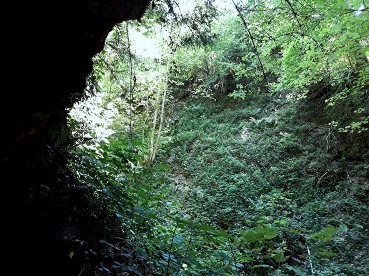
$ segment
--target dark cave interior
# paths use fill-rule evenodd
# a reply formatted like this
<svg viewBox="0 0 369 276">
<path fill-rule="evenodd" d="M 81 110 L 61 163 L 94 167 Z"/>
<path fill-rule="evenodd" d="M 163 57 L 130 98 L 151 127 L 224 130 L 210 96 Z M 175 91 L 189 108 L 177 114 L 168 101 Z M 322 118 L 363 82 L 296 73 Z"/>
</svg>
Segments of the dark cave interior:
<svg viewBox="0 0 369 276">
<path fill-rule="evenodd" d="M 41 1 L 22 1 L 6 1 L 3 5 L 2 25 L 3 45 L 3 96 L 1 110 L 2 129 L 0 139 L 3 214 L 2 218 L 3 238 L 5 242 L 3 263 L 8 265 L 12 275 L 32 274 L 37 275 L 77 275 L 81 268 L 76 264 L 71 264 L 67 254 L 68 250 L 67 237 L 72 232 L 75 226 L 71 224 L 74 210 L 79 210 L 79 216 L 87 216 L 89 211 L 84 208 L 84 189 L 66 192 L 64 187 L 76 185 L 68 175 L 63 175 L 59 170 L 65 161 L 60 157 L 53 156 L 51 149 L 63 129 L 67 109 L 83 95 L 86 79 L 92 68 L 92 57 L 102 49 L 107 35 L 117 23 L 127 20 L 141 18 L 150 0 L 125 0 Z"/>
</svg>

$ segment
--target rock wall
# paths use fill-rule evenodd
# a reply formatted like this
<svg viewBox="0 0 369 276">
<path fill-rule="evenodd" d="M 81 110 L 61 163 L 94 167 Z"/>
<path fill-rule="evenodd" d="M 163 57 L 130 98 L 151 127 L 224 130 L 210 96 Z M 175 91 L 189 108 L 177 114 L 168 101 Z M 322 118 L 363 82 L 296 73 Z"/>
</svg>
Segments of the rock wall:
<svg viewBox="0 0 369 276">
<path fill-rule="evenodd" d="M 63 268 L 65 256 L 58 249 L 58 242 L 55 238 L 59 221 L 48 214 L 56 214 L 58 211 L 45 213 L 45 206 L 56 206 L 51 203 L 40 202 L 43 187 L 47 193 L 53 188 L 53 170 L 57 169 L 49 158 L 49 146 L 58 137 L 66 115 L 66 108 L 70 107 L 83 93 L 86 78 L 92 69 L 91 58 L 103 48 L 106 37 L 116 23 L 131 19 L 139 19 L 151 0 L 107 0 L 15 1 L 5 0 L 2 4 L 1 28 L 2 44 L 2 89 L 0 105 L 0 139 L 2 223 L 4 244 L 2 250 L 5 256 L 3 260 L 12 275 L 27 275 L 23 273 L 38 275 L 69 275 Z M 36 192 L 29 191 L 35 187 L 42 187 Z"/>
<path fill-rule="evenodd" d="M 17 154 L 24 155 L 24 151 L 35 150 L 41 139 L 45 137 L 45 132 L 51 124 L 59 121 L 61 113 L 73 103 L 73 95 L 80 93 L 85 85 L 85 78 L 92 68 L 91 58 L 98 52 L 102 50 L 106 37 L 115 24 L 124 20 L 140 18 L 150 0 L 109 0 L 21 1 L 7 1 L 2 6 L 2 45 L 3 85 L 1 112 L 1 126 L 0 145 L 1 161 L 6 162 L 10 159 L 18 158 Z"/>
</svg>

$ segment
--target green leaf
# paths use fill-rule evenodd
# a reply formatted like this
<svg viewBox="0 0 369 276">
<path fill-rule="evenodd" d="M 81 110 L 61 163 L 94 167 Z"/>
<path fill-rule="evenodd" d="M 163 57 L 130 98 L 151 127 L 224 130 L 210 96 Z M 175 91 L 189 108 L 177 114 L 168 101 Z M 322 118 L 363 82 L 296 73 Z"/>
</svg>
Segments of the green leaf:
<svg viewBox="0 0 369 276">
<path fill-rule="evenodd" d="M 339 227 L 329 226 L 316 233 L 312 233 L 310 237 L 314 240 L 325 242 L 331 241 L 333 239 L 333 235 L 337 233 L 340 229 Z"/>
<path fill-rule="evenodd" d="M 204 231 L 208 231 L 215 232 L 215 230 L 213 228 L 208 225 L 204 224 L 195 224 L 194 227 L 196 228 Z"/>
<path fill-rule="evenodd" d="M 281 220 L 278 222 L 282 225 L 284 225 L 288 222 L 287 221 L 282 219 L 283 220 Z"/>
<path fill-rule="evenodd" d="M 272 256 L 275 261 L 280 263 L 285 261 L 290 257 L 286 256 L 283 256 L 285 255 L 281 252 L 280 252 L 276 254 L 273 254 Z"/>
<path fill-rule="evenodd" d="M 154 165 L 153 169 L 159 171 L 167 171 L 171 169 L 171 166 L 170 166 L 166 164 L 160 164 L 155 166 Z"/>
<path fill-rule="evenodd" d="M 239 260 L 241 262 L 249 262 L 254 260 L 251 256 L 247 255 L 243 255 Z"/>
<path fill-rule="evenodd" d="M 318 248 L 317 253 L 319 256 L 324 257 L 328 257 L 326 258 L 332 257 L 337 255 L 337 254 L 331 251 L 330 251 L 326 248 Z"/>
<path fill-rule="evenodd" d="M 241 240 L 245 242 L 252 242 L 266 240 L 272 239 L 278 236 L 278 235 L 277 231 L 273 228 L 268 226 L 259 226 L 254 229 L 251 229 L 247 231 L 243 231 L 242 234 Z"/>
<path fill-rule="evenodd" d="M 299 268 L 288 265 L 284 266 L 289 270 L 293 272 L 298 276 L 306 276 L 307 274 L 301 270 Z"/>
<path fill-rule="evenodd" d="M 230 235 L 229 235 L 227 231 L 223 230 L 220 230 L 213 232 L 219 236 L 229 239 L 233 239 L 234 238 Z"/>
</svg>

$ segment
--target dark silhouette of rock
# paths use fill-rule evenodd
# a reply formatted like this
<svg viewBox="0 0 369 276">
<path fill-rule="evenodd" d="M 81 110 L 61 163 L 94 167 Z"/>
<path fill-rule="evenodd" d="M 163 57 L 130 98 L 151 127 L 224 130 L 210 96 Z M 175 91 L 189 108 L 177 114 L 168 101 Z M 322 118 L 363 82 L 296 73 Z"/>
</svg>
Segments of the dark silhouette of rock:
<svg viewBox="0 0 369 276">
<path fill-rule="evenodd" d="M 67 268 L 70 258 L 66 254 L 60 236 L 60 229 L 73 229 L 78 226 L 62 227 L 63 223 L 69 219 L 68 212 L 73 209 L 73 200 L 67 192 L 63 193 L 64 186 L 75 185 L 71 179 L 68 184 L 58 177 L 64 173 L 58 172 L 59 164 L 63 164 L 65 160 L 54 160 L 51 146 L 60 135 L 65 119 L 66 111 L 83 93 L 86 78 L 92 69 L 91 58 L 103 48 L 106 37 L 116 23 L 131 19 L 140 19 L 150 0 L 115 0 L 13 1 L 7 0 L 2 3 L 1 29 L 2 43 L 1 59 L 2 71 L 2 87 L 0 113 L 1 126 L 0 139 L 2 214 L 1 220 L 3 246 L 2 253 L 4 275 L 75 275 Z"/>
</svg>

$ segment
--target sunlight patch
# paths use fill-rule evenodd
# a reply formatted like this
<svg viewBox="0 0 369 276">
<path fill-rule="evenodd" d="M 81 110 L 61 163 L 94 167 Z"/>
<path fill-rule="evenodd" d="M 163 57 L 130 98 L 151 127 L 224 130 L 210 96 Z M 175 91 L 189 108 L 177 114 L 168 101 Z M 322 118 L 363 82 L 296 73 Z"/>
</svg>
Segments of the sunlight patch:
<svg viewBox="0 0 369 276">
<path fill-rule="evenodd" d="M 248 140 L 250 134 L 249 129 L 245 127 L 242 131 L 241 133 L 241 137 L 242 141 L 247 141 L 247 138 Z"/>
</svg>

